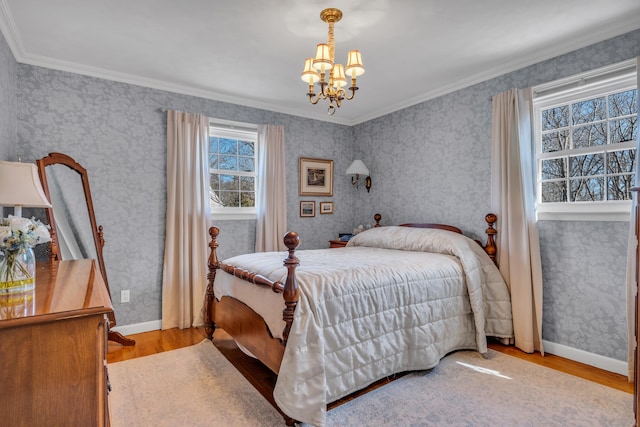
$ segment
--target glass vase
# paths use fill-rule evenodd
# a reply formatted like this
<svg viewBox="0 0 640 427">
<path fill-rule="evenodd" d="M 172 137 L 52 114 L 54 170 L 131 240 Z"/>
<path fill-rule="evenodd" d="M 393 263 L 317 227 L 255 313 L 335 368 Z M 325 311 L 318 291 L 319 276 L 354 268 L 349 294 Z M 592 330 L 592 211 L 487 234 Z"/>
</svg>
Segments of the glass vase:
<svg viewBox="0 0 640 427">
<path fill-rule="evenodd" d="M 0 320 L 4 320 L 28 317 L 35 315 L 35 288 L 34 290 L 29 291 L 10 293 L 0 293 Z"/>
<path fill-rule="evenodd" d="M 28 291 L 35 288 L 35 255 L 32 248 L 23 247 L 15 250 L 4 249 L 0 250 L 0 294 L 12 293 Z"/>
</svg>

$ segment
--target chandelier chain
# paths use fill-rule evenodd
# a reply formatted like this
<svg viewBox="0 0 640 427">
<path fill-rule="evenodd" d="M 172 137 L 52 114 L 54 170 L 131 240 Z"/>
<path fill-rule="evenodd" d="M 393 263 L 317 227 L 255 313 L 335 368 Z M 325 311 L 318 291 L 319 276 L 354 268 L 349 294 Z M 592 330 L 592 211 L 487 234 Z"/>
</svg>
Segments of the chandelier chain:
<svg viewBox="0 0 640 427">
<path fill-rule="evenodd" d="M 328 39 L 329 51 L 329 55 L 331 62 L 335 62 L 335 50 L 334 29 L 334 23 L 330 21 L 328 25 L 329 25 L 328 30 Z"/>
</svg>

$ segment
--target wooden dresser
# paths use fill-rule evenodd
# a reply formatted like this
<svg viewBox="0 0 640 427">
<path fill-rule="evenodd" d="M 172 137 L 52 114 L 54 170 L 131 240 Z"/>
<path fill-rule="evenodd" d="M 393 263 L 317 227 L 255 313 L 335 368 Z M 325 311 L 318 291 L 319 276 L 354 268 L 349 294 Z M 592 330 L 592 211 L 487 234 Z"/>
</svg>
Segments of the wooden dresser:
<svg viewBox="0 0 640 427">
<path fill-rule="evenodd" d="M 37 264 L 36 289 L 27 293 L 0 296 L 0 426 L 14 427 L 25 426 L 108 426 L 106 353 L 108 324 L 107 314 L 112 312 L 111 299 L 95 260 L 76 260 Z"/>
</svg>

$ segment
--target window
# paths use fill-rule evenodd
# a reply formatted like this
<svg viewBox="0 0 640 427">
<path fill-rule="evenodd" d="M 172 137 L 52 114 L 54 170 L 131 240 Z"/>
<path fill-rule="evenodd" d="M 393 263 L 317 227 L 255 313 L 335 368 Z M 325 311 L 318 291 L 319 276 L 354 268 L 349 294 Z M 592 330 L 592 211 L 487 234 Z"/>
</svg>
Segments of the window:
<svg viewBox="0 0 640 427">
<path fill-rule="evenodd" d="M 595 79 L 590 83 L 586 83 L 584 78 L 577 80 L 578 84 L 564 90 L 548 91 L 545 95 L 534 97 L 535 136 L 537 160 L 537 210 L 539 219 L 571 219 L 628 220 L 631 207 L 631 195 L 630 190 L 633 185 L 636 156 L 636 142 L 638 135 L 637 111 L 638 93 L 634 66 L 633 72 L 619 73 L 612 77 Z"/>
<path fill-rule="evenodd" d="M 216 214 L 216 219 L 254 219 L 256 212 L 257 162 L 257 131 L 239 130 L 219 127 L 211 125 L 209 131 L 210 200 L 212 213 Z"/>
</svg>

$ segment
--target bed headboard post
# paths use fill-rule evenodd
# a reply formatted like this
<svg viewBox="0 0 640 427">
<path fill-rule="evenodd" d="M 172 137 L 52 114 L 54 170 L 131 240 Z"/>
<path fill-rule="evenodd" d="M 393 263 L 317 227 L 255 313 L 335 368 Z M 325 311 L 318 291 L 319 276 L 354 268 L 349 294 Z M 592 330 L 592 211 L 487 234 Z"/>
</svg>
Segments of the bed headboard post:
<svg viewBox="0 0 640 427">
<path fill-rule="evenodd" d="M 300 243 L 300 239 L 297 233 L 291 231 L 286 234 L 283 240 L 285 245 L 288 249 L 289 255 L 284 261 L 284 265 L 288 271 L 286 281 L 284 287 L 283 297 L 285 302 L 285 308 L 283 311 L 283 319 L 285 322 L 285 327 L 283 331 L 283 336 L 282 345 L 286 344 L 293 320 L 299 296 L 299 291 L 295 275 L 296 268 L 299 264 L 299 259 L 295 255 L 295 250 Z"/>
<path fill-rule="evenodd" d="M 375 223 L 374 227 L 381 227 L 380 221 L 382 217 L 381 214 L 377 213 L 374 216 Z"/>
<path fill-rule="evenodd" d="M 497 217 L 494 213 L 490 213 L 486 215 L 485 219 L 488 225 L 488 227 L 485 231 L 488 237 L 487 242 L 484 248 L 486 252 L 494 263 L 497 265 L 497 247 L 495 241 L 495 236 L 497 232 L 494 226 L 497 221 Z"/>
<path fill-rule="evenodd" d="M 216 251 L 218 247 L 217 238 L 220 232 L 219 228 L 213 226 L 209 228 L 210 242 L 209 241 L 210 254 L 208 260 L 208 267 L 206 295 L 206 300 L 204 316 L 204 322 L 206 334 L 208 339 L 212 340 L 216 326 L 213 320 L 213 304 L 215 296 L 214 295 L 213 286 L 216 274 L 216 271 L 219 267 L 219 263 Z"/>
</svg>

